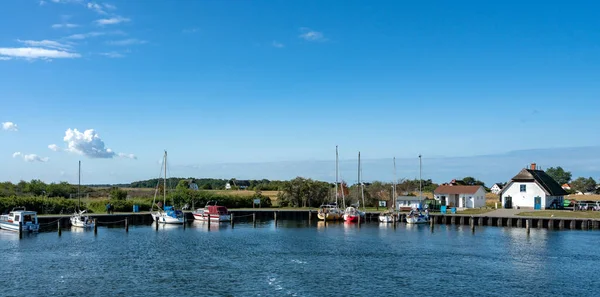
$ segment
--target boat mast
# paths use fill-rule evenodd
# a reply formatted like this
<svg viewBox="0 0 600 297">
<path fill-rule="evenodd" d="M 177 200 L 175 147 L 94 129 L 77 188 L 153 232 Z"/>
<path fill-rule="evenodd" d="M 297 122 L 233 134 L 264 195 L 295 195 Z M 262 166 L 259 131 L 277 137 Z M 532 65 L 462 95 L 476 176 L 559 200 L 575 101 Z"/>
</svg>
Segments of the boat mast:
<svg viewBox="0 0 600 297">
<path fill-rule="evenodd" d="M 361 180 L 360 179 L 362 176 L 362 169 L 360 166 L 361 162 L 360 161 L 360 151 L 359 153 L 359 185 L 361 190 L 361 194 L 362 200 L 363 210 L 366 211 L 366 208 L 364 198 L 364 186 Z"/>
<path fill-rule="evenodd" d="M 391 207 L 395 208 L 396 194 L 396 185 L 397 179 L 396 170 L 396 166 L 395 157 L 393 158 L 394 170 L 394 174 L 393 191 L 393 200 L 392 198 L 393 206 Z"/>
<path fill-rule="evenodd" d="M 338 198 L 338 147 L 336 144 L 336 165 L 335 163 L 336 169 L 336 174 L 335 191 L 335 202 L 337 206 Z"/>
<path fill-rule="evenodd" d="M 163 207 L 166 206 L 166 196 L 167 174 L 167 152 L 165 149 L 164 156 L 164 181 L 163 186 L 164 202 Z"/>
<path fill-rule="evenodd" d="M 80 211 L 81 209 L 80 193 L 81 175 L 81 162 L 79 159 L 78 181 L 78 207 Z"/>
<path fill-rule="evenodd" d="M 361 179 L 360 174 L 360 150 L 358 153 L 358 179 L 357 196 L 357 201 L 360 194 L 360 190 L 361 186 L 359 185 L 361 185 L 360 180 Z"/>
<path fill-rule="evenodd" d="M 419 188 L 420 198 L 422 198 L 422 163 L 421 159 L 422 157 L 420 153 L 419 155 Z"/>
</svg>

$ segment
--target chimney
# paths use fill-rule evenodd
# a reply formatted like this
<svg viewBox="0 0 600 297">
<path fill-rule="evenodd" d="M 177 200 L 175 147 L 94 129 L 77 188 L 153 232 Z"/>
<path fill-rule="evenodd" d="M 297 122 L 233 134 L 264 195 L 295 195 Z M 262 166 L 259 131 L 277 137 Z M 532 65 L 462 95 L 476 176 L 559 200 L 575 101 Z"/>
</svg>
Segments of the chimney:
<svg viewBox="0 0 600 297">
<path fill-rule="evenodd" d="M 531 170 L 536 170 L 536 163 L 531 163 Z"/>
</svg>

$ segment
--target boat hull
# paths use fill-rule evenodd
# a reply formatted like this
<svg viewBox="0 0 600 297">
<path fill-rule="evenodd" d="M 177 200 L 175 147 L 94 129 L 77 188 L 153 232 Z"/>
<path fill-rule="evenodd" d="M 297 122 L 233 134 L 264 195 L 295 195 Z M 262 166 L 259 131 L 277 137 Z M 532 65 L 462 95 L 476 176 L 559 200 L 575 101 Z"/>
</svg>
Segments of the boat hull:
<svg viewBox="0 0 600 297">
<path fill-rule="evenodd" d="M 0 222 L 0 229 L 2 229 L 17 232 L 19 231 L 19 226 L 17 222 L 17 224 L 8 222 Z M 22 231 L 25 232 L 38 232 L 39 230 L 39 224 L 25 224 L 23 225 L 22 226 Z"/>
<path fill-rule="evenodd" d="M 332 221 L 339 220 L 341 216 L 339 215 L 341 214 L 333 213 L 318 213 L 317 215 L 319 219 L 319 220 L 323 220 Z"/>
<path fill-rule="evenodd" d="M 380 215 L 378 218 L 380 223 L 393 223 L 394 221 L 394 217 L 391 215 Z"/>
<path fill-rule="evenodd" d="M 203 221 L 207 221 L 209 220 L 212 222 L 227 222 L 231 220 L 231 215 L 229 214 L 224 214 L 220 215 L 216 214 L 210 214 L 212 215 L 194 213 L 193 215 L 195 220 Z"/>
<path fill-rule="evenodd" d="M 344 220 L 347 222 L 358 222 L 359 216 L 357 215 L 344 215 Z"/>
<path fill-rule="evenodd" d="M 163 224 L 183 224 L 186 220 L 182 217 L 175 217 L 169 216 L 165 214 L 159 214 L 153 213 L 152 216 L 156 222 Z"/>
<path fill-rule="evenodd" d="M 407 223 L 410 224 L 425 224 L 429 222 L 429 218 L 425 217 L 407 217 L 406 220 Z"/>
</svg>

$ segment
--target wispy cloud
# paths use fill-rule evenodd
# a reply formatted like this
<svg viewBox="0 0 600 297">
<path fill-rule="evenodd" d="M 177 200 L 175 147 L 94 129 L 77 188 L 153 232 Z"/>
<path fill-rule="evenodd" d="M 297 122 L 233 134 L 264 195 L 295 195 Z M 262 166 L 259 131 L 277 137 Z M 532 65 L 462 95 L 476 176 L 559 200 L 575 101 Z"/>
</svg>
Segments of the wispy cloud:
<svg viewBox="0 0 600 297">
<path fill-rule="evenodd" d="M 12 157 L 15 158 L 21 157 L 24 161 L 29 162 L 46 162 L 50 159 L 47 157 L 41 157 L 35 154 L 24 154 L 20 152 L 16 152 L 12 154 Z"/>
<path fill-rule="evenodd" d="M 275 41 L 273 41 L 272 44 L 273 47 L 280 48 L 284 48 L 285 46 L 285 45 L 279 42 Z"/>
<path fill-rule="evenodd" d="M 103 3 L 103 6 L 107 9 L 111 10 L 115 10 L 117 8 L 116 6 L 111 4 Z"/>
<path fill-rule="evenodd" d="M 101 53 L 99 54 L 110 58 L 122 58 L 126 56 L 118 52 L 116 52 L 112 51 L 114 52 L 109 52 Z"/>
<path fill-rule="evenodd" d="M 46 4 L 47 3 L 43 0 L 40 0 L 39 3 L 40 6 L 42 6 Z"/>
<path fill-rule="evenodd" d="M 12 122 L 3 122 L 2 125 L 2 130 L 9 131 L 18 131 L 18 125 Z"/>
<path fill-rule="evenodd" d="M 99 19 L 93 22 L 100 26 L 111 25 L 118 24 L 124 22 L 129 22 L 130 20 L 129 18 L 125 18 L 120 16 L 114 16 L 116 17 L 101 19 Z"/>
<path fill-rule="evenodd" d="M 82 56 L 77 53 L 61 50 L 49 49 L 33 47 L 27 47 L 25 48 L 0 48 L 0 57 L 18 58 L 29 59 L 43 59 L 66 58 L 79 58 Z"/>
<path fill-rule="evenodd" d="M 70 28 L 75 28 L 80 26 L 77 24 L 67 23 L 63 23 L 65 24 L 53 24 L 52 27 L 53 29 Z"/>
<path fill-rule="evenodd" d="M 88 2 L 87 4 L 87 8 L 93 10 L 98 13 L 101 14 L 108 14 L 104 11 L 103 6 L 93 2 Z"/>
<path fill-rule="evenodd" d="M 188 28 L 181 31 L 184 33 L 189 33 L 187 34 L 196 33 L 200 31 L 200 29 L 196 27 L 195 27 L 191 28 Z"/>
<path fill-rule="evenodd" d="M 69 45 L 60 43 L 56 41 L 48 40 L 35 41 L 33 40 L 20 40 L 18 39 L 17 41 L 26 45 L 36 47 L 42 47 L 55 49 L 64 50 L 70 50 L 72 47 Z"/>
<path fill-rule="evenodd" d="M 95 37 L 107 35 L 126 35 L 126 33 L 122 31 L 118 30 L 117 31 L 107 32 L 100 32 L 94 31 L 86 33 L 74 34 L 67 37 L 66 36 L 67 39 L 76 40 L 81 40 L 92 37 Z"/>
<path fill-rule="evenodd" d="M 321 41 L 327 41 L 327 39 L 322 32 L 315 31 L 310 29 L 311 28 L 302 27 L 304 28 L 300 28 L 301 35 L 300 33 L 299 38 L 301 38 L 308 41 L 314 41 L 312 42 Z"/>
<path fill-rule="evenodd" d="M 106 43 L 110 45 L 121 46 L 136 45 L 148 43 L 146 42 L 148 41 L 136 39 L 132 38 L 133 39 L 128 39 L 113 41 L 109 41 Z"/>
<path fill-rule="evenodd" d="M 0 56 L 0 61 L 5 61 L 12 60 L 12 58 L 10 57 L 4 57 Z"/>
<path fill-rule="evenodd" d="M 113 158 L 116 156 L 124 158 L 136 159 L 135 155 L 131 154 L 117 153 L 106 147 L 104 142 L 99 135 L 94 129 L 89 129 L 81 132 L 76 129 L 69 129 L 66 130 L 63 140 L 67 143 L 67 148 L 62 149 L 58 145 L 54 144 L 49 145 L 48 148 L 54 151 L 62 151 L 74 153 L 92 158 Z"/>
</svg>

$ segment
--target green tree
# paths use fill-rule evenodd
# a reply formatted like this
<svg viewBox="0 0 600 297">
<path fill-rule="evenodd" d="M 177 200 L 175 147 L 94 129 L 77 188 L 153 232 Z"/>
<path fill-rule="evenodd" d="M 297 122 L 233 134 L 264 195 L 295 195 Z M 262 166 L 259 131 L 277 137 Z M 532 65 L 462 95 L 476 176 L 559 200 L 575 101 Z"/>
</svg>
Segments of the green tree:
<svg viewBox="0 0 600 297">
<path fill-rule="evenodd" d="M 209 183 L 205 184 L 202 186 L 203 191 L 204 190 L 212 190 L 213 188 L 211 184 Z"/>
<path fill-rule="evenodd" d="M 37 196 L 39 196 L 43 194 L 46 190 L 47 185 L 45 183 L 38 179 L 34 179 L 24 185 L 24 192 L 27 193 Z"/>
<path fill-rule="evenodd" d="M 485 183 L 473 177 L 468 176 L 462 179 L 462 181 L 467 185 L 480 185 L 485 187 Z"/>
<path fill-rule="evenodd" d="M 127 196 L 127 191 L 121 189 L 117 187 L 112 187 L 109 193 L 109 195 L 110 199 L 119 200 L 126 200 Z"/>
<path fill-rule="evenodd" d="M 548 168 L 545 172 L 556 181 L 560 185 L 562 185 L 571 181 L 572 177 L 572 175 L 570 171 L 566 171 L 561 167 L 559 166 L 555 168 L 553 167 Z"/>
<path fill-rule="evenodd" d="M 581 177 L 579 177 L 571 183 L 572 188 L 576 191 L 578 191 L 584 193 L 591 192 L 595 192 L 596 188 L 597 185 L 595 180 L 591 177 L 587 178 Z"/>
</svg>

